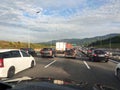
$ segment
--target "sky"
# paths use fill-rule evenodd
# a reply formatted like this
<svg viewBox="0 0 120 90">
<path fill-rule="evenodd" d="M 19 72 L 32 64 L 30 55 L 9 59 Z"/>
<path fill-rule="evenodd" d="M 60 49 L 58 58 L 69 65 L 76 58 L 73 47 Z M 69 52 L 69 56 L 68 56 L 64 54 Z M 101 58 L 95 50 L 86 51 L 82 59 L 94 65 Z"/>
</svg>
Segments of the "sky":
<svg viewBox="0 0 120 90">
<path fill-rule="evenodd" d="M 120 0 L 0 0 L 0 40 L 14 41 L 27 42 L 34 42 L 34 43 L 50 41 L 52 40 L 65 39 L 79 38 L 80 39 L 92 37 L 96 36 L 100 36 L 112 33 L 120 33 Z"/>
</svg>

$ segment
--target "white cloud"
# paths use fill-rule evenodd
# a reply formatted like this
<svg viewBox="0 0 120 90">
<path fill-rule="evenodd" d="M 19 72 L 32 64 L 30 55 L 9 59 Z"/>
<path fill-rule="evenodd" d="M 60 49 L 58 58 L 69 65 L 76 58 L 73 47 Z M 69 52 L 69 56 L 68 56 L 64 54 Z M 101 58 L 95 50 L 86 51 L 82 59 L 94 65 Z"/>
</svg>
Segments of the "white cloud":
<svg viewBox="0 0 120 90">
<path fill-rule="evenodd" d="M 106 34 L 111 33 L 120 33 L 120 29 L 119 31 L 120 25 L 120 0 L 111 0 L 107 3 L 104 4 L 97 8 L 93 9 L 94 8 L 89 8 L 86 3 L 86 0 L 59 0 L 45 0 L 47 1 L 41 0 L 1 0 L 0 7 L 0 14 L 1 12 L 0 19 L 0 27 L 1 31 L 0 32 L 1 39 L 9 39 L 5 37 L 2 36 L 6 35 L 6 30 L 8 32 L 6 36 L 10 36 L 9 40 L 14 40 L 27 41 L 27 40 L 23 39 L 28 37 L 27 34 L 29 32 L 31 37 L 31 41 L 33 42 L 46 41 L 54 39 L 69 38 L 80 38 L 89 37 L 93 36 Z M 64 10 L 64 8 L 66 13 L 71 15 L 67 16 L 69 17 L 63 15 L 63 17 L 60 12 L 60 10 Z M 44 11 L 48 9 L 51 10 L 52 14 L 50 15 L 44 14 Z M 14 37 L 13 33 L 15 33 Z M 82 7 L 79 6 L 82 5 Z M 75 12 L 72 11 L 76 10 L 75 11 Z M 20 37 L 25 37 L 23 38 L 22 38 Z"/>
</svg>

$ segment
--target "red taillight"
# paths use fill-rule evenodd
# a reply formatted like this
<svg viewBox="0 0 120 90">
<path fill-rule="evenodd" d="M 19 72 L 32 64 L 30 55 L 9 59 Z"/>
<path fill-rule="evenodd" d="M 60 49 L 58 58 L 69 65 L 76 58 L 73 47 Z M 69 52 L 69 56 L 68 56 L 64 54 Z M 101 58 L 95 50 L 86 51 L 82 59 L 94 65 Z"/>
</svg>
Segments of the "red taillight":
<svg viewBox="0 0 120 90">
<path fill-rule="evenodd" d="M 95 54 L 93 54 L 93 56 L 98 56 Z"/>
<path fill-rule="evenodd" d="M 42 54 L 43 52 L 41 49 L 40 53 Z"/>
<path fill-rule="evenodd" d="M 93 51 L 89 50 L 87 51 L 90 53 Z"/>
<path fill-rule="evenodd" d="M 50 54 L 52 54 L 52 50 L 50 50 Z"/>
<path fill-rule="evenodd" d="M 4 63 L 3 59 L 0 59 L 0 67 L 4 67 Z"/>
<path fill-rule="evenodd" d="M 48 50 L 51 52 L 52 52 L 52 50 Z"/>
</svg>

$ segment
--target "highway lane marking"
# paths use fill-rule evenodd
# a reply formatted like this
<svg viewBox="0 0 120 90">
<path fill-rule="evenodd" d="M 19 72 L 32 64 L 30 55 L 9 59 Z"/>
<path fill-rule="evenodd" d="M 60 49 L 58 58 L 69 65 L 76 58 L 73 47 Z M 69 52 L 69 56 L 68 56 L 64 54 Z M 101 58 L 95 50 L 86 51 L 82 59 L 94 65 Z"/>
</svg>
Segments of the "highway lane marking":
<svg viewBox="0 0 120 90">
<path fill-rule="evenodd" d="M 111 59 L 108 60 L 114 63 L 118 64 L 120 62 L 115 61 Z"/>
<path fill-rule="evenodd" d="M 85 65 L 86 65 L 88 69 L 91 69 L 89 65 L 88 65 L 86 61 L 83 61 Z"/>
<path fill-rule="evenodd" d="M 45 66 L 43 67 L 46 68 L 47 68 L 51 65 L 57 61 L 55 60 Z"/>
</svg>

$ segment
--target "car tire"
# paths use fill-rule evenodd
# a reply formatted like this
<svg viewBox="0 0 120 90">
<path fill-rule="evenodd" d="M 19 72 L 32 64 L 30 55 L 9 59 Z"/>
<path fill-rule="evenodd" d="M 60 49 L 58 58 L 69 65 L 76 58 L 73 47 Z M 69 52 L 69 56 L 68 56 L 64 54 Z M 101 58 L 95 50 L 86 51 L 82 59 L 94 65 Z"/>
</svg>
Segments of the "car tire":
<svg viewBox="0 0 120 90">
<path fill-rule="evenodd" d="M 76 57 L 73 57 L 73 59 L 76 59 Z"/>
<path fill-rule="evenodd" d="M 120 81 L 120 69 L 118 69 L 117 72 L 117 77 Z"/>
<path fill-rule="evenodd" d="M 12 78 L 14 76 L 15 72 L 15 67 L 10 67 L 12 68 L 9 68 L 7 76 L 8 78 Z"/>
<path fill-rule="evenodd" d="M 105 60 L 105 62 L 108 62 L 108 60 Z"/>
<path fill-rule="evenodd" d="M 94 62 L 94 59 L 91 57 L 88 59 L 93 62 Z"/>
<path fill-rule="evenodd" d="M 31 62 L 31 67 L 29 68 L 33 68 L 34 66 L 34 61 Z"/>
</svg>

